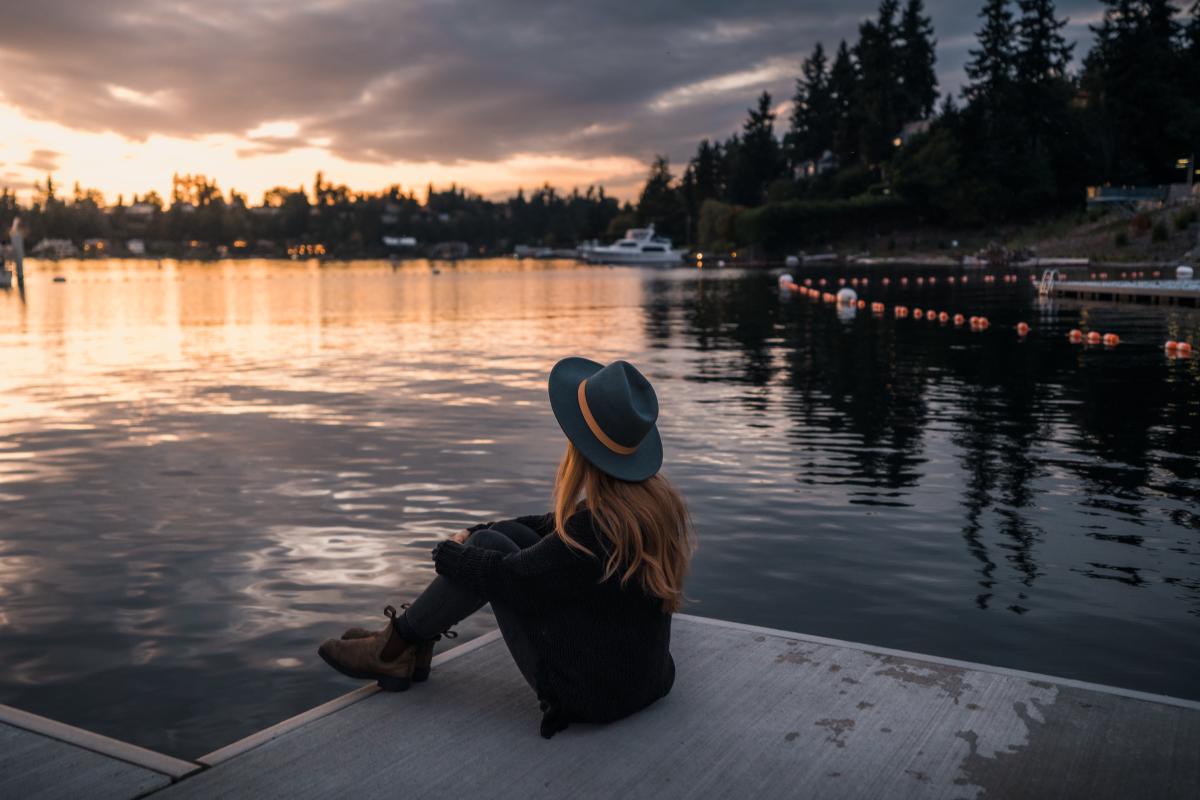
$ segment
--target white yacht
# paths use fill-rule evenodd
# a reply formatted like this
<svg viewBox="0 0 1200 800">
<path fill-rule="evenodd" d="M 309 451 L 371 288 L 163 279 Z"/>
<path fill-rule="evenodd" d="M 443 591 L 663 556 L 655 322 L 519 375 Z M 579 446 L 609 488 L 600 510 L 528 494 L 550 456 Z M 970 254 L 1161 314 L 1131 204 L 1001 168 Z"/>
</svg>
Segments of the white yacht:
<svg viewBox="0 0 1200 800">
<path fill-rule="evenodd" d="M 642 265 L 661 265 L 668 266 L 682 263 L 685 251 L 672 249 L 671 239 L 655 235 L 654 225 L 644 228 L 627 229 L 625 237 L 608 246 L 586 245 L 580 248 L 580 255 L 587 263 Z"/>
</svg>

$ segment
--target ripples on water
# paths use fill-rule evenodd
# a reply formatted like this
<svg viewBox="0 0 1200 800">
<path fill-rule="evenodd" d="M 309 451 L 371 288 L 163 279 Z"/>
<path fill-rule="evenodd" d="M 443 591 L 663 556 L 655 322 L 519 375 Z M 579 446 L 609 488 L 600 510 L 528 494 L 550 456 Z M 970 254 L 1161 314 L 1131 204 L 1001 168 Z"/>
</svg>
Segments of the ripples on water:
<svg viewBox="0 0 1200 800">
<path fill-rule="evenodd" d="M 767 273 L 587 268 L 561 262 L 463 261 L 435 276 L 423 261 L 394 270 L 384 264 L 82 262 L 35 266 L 26 297 L 0 293 L 0 701 L 172 754 L 195 757 L 351 689 L 315 657 L 315 644 L 351 624 L 376 623 L 383 604 L 409 599 L 434 575 L 428 553 L 437 539 L 473 522 L 545 509 L 562 440 L 545 401 L 545 373 L 562 354 L 632 359 L 652 378 L 661 397 L 668 474 L 686 490 L 702 542 L 687 589 L 694 613 L 1195 698 L 1200 667 L 1200 376 L 1196 362 L 1167 362 L 1160 347 L 1168 337 L 1200 342 L 1200 317 L 1188 310 L 1076 303 L 1038 306 L 1028 285 L 869 289 L 867 298 L 990 316 L 993 329 L 977 335 L 911 319 L 839 318 L 829 306 L 779 298 Z M 1080 325 L 1122 335 L 1117 350 L 1071 346 L 1065 332 Z M 494 626 L 485 610 L 459 627 L 470 637 Z M 1011 330 L 1020 318 L 1035 328 L 1024 343 Z"/>
</svg>

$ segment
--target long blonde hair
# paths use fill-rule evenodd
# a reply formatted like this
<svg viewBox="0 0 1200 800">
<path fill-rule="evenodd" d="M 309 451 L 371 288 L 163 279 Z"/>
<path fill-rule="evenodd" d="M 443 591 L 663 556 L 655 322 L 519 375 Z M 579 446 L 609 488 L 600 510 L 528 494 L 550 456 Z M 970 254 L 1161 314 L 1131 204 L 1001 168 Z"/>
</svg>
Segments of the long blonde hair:
<svg viewBox="0 0 1200 800">
<path fill-rule="evenodd" d="M 585 459 L 570 441 L 557 471 L 554 496 L 555 532 L 568 545 L 585 552 L 591 551 L 566 533 L 566 521 L 583 505 L 591 512 L 597 531 L 612 544 L 601 583 L 626 565 L 621 577 L 621 586 L 636 576 L 645 594 L 662 599 L 664 613 L 678 612 L 684 599 L 682 588 L 696 544 L 690 517 L 682 496 L 664 476 L 656 475 L 641 482 L 627 482 L 607 475 Z"/>
</svg>

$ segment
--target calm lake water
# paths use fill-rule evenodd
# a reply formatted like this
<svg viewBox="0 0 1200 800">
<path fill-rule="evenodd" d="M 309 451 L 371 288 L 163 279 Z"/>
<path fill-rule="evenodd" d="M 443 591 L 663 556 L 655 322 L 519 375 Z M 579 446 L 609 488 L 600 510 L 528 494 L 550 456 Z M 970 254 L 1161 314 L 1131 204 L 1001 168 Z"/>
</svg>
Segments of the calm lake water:
<svg viewBox="0 0 1200 800">
<path fill-rule="evenodd" d="M 1029 284 L 946 286 L 944 271 L 905 269 L 894 274 L 942 274 L 937 287 L 871 287 L 865 297 L 991 317 L 992 329 L 978 335 L 911 319 L 840 318 L 832 307 L 798 298 L 782 301 L 768 272 L 613 269 L 490 259 L 448 266 L 435 276 L 427 263 L 199 263 L 104 261 L 33 265 L 26 296 L 0 294 L 0 701 L 184 758 L 200 755 L 355 688 L 316 658 L 316 644 L 352 624 L 380 625 L 382 605 L 410 600 L 434 575 L 429 553 L 436 540 L 470 523 L 545 510 L 563 441 L 545 400 L 545 375 L 560 355 L 631 359 L 652 379 L 660 395 L 667 474 L 684 488 L 702 545 L 687 587 L 692 613 L 1193 698 L 1200 690 L 1200 362 L 1168 362 L 1161 347 L 1168 337 L 1200 342 L 1200 317 L 1192 311 L 1077 303 L 1039 306 Z M 1064 334 L 1078 325 L 1123 337 L 1117 349 L 1073 347 Z M 461 625 L 462 642 L 495 626 L 487 609 Z M 1021 319 L 1035 329 L 1022 343 L 1011 327 Z"/>
</svg>

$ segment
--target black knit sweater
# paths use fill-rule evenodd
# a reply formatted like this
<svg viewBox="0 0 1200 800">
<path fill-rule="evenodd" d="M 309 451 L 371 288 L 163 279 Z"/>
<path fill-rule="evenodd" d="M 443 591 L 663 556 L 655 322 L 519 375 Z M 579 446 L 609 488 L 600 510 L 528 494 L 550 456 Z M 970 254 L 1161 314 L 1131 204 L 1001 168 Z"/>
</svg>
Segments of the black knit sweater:
<svg viewBox="0 0 1200 800">
<path fill-rule="evenodd" d="M 572 721 L 609 723 L 642 709 L 671 691 L 676 667 L 669 651 L 671 615 L 662 610 L 662 600 L 646 595 L 632 578 L 623 589 L 620 585 L 621 570 L 599 584 L 608 550 L 608 540 L 594 528 L 591 514 L 583 509 L 566 521 L 566 532 L 594 555 L 584 554 L 565 544 L 554 532 L 554 514 L 514 519 L 537 532 L 542 541 L 512 554 L 444 541 L 433 550 L 437 573 L 469 587 L 488 600 L 505 603 L 518 611 L 537 656 L 537 694 L 544 712 L 540 733 L 548 739 Z M 473 532 L 496 523 L 487 523 L 467 529 Z"/>
</svg>

